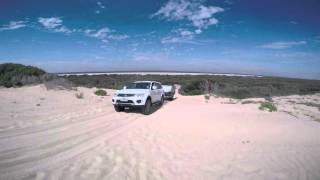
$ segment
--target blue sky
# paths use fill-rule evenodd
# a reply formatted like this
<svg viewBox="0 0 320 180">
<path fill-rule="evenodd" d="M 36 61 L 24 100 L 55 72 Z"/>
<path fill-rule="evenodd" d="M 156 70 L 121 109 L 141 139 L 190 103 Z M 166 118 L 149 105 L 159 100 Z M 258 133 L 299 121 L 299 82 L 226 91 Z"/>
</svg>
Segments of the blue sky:
<svg viewBox="0 0 320 180">
<path fill-rule="evenodd" d="M 39 66 L 50 72 L 108 71 L 141 70 L 192 71 L 226 73 L 239 73 L 320 79 L 320 1 L 316 0 L 195 0 L 88 0 L 51 1 L 47 0 L 2 0 L 0 4 L 0 62 L 14 62 Z"/>
</svg>

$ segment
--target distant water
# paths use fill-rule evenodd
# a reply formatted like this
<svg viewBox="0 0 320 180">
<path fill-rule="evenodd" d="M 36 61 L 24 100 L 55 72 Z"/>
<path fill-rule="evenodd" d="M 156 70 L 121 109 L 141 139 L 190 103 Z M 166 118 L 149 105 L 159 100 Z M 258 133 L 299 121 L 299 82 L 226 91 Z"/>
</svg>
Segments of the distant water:
<svg viewBox="0 0 320 180">
<path fill-rule="evenodd" d="M 241 74 L 222 73 L 208 73 L 184 72 L 81 72 L 79 73 L 58 73 L 57 72 L 58 76 L 63 76 L 78 75 L 76 76 L 85 75 L 196 75 L 208 75 L 225 76 L 229 76 L 248 77 L 264 77 L 260 75 Z"/>
</svg>

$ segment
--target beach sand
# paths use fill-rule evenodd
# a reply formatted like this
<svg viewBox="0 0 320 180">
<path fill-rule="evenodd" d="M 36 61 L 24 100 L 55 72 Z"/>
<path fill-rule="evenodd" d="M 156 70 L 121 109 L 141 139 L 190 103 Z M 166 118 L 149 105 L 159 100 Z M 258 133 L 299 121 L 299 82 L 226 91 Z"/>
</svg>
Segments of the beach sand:
<svg viewBox="0 0 320 180">
<path fill-rule="evenodd" d="M 91 179 L 128 179 L 151 180 L 155 179 L 172 180 L 252 179 L 291 179 L 320 179 L 320 112 L 318 108 L 306 105 L 306 102 L 320 104 L 320 94 L 301 96 L 297 95 L 273 98 L 278 109 L 277 113 L 258 110 L 259 104 L 243 104 L 239 101 L 222 98 L 211 98 L 207 103 L 202 95 L 189 97 L 177 95 L 175 100 L 166 102 L 163 106 L 147 117 L 133 110 L 119 113 L 115 112 L 111 103 L 111 96 L 99 97 L 93 94 L 96 89 L 80 88 L 76 91 L 60 90 L 48 90 L 41 85 L 18 88 L 0 89 L 0 179 Z M 83 92 L 83 99 L 78 99 L 74 94 Z M 115 90 L 107 90 L 109 95 Z M 264 99 L 250 99 L 256 101 Z"/>
</svg>

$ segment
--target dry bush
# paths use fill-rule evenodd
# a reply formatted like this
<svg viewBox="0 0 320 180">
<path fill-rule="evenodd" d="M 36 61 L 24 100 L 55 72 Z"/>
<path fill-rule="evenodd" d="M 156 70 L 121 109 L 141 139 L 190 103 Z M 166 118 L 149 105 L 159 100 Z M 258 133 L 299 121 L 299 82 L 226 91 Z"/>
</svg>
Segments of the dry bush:
<svg viewBox="0 0 320 180">
<path fill-rule="evenodd" d="M 210 99 L 210 94 L 205 94 L 204 97 L 206 102 L 208 102 Z"/>
<path fill-rule="evenodd" d="M 83 99 L 84 98 L 84 94 L 81 92 L 77 92 L 75 95 L 77 99 Z"/>
</svg>

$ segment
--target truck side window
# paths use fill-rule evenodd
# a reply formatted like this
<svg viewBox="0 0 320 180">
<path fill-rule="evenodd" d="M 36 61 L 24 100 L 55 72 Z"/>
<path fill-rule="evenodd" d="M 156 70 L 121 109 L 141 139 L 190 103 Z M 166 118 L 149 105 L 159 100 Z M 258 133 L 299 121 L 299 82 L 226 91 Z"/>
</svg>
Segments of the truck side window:
<svg viewBox="0 0 320 180">
<path fill-rule="evenodd" d="M 157 89 L 162 89 L 162 88 L 161 84 L 157 83 L 156 82 Z"/>
</svg>

